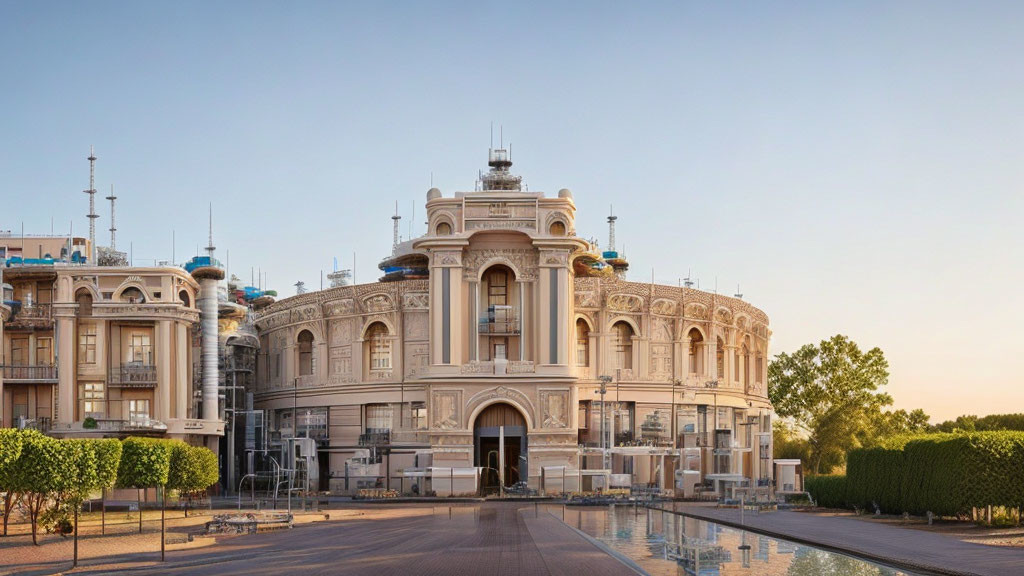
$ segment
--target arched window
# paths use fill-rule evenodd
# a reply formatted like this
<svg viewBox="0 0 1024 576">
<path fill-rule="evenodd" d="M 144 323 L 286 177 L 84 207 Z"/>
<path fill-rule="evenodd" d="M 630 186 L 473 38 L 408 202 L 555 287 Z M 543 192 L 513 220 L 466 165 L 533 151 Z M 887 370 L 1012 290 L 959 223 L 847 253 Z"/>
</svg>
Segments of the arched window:
<svg viewBox="0 0 1024 576">
<path fill-rule="evenodd" d="M 724 343 L 721 337 L 717 338 L 716 357 L 716 371 L 715 378 L 724 378 L 725 374 L 724 362 L 725 356 Z"/>
<path fill-rule="evenodd" d="M 84 316 L 92 316 L 92 308 L 93 300 L 91 295 L 87 289 L 80 289 L 76 294 L 76 302 L 78 305 L 77 315 L 81 317 Z"/>
<path fill-rule="evenodd" d="M 307 330 L 303 330 L 298 336 L 299 376 L 306 376 L 315 374 L 315 367 L 313 353 L 313 348 L 314 338 L 312 333 Z"/>
<path fill-rule="evenodd" d="M 561 220 L 557 220 L 551 223 L 549 230 L 550 235 L 555 236 L 566 236 L 566 226 Z"/>
<path fill-rule="evenodd" d="M 634 333 L 630 324 L 624 321 L 619 321 L 614 324 L 612 328 L 612 336 L 613 368 L 626 369 L 632 369 L 632 348 L 633 350 L 632 338 Z"/>
<path fill-rule="evenodd" d="M 122 292 L 120 297 L 122 302 L 135 303 L 145 303 L 145 297 L 141 290 L 135 287 L 129 287 Z"/>
<path fill-rule="evenodd" d="M 179 293 L 179 299 L 185 307 L 191 307 L 189 293 L 185 290 L 181 290 Z"/>
<path fill-rule="evenodd" d="M 704 369 L 703 364 L 704 340 L 702 334 L 696 328 L 692 328 L 688 334 L 690 340 L 689 349 L 689 361 L 690 373 L 695 374 L 704 374 Z"/>
<path fill-rule="evenodd" d="M 576 346 L 577 366 L 589 366 L 589 341 L 590 331 L 589 326 L 583 318 L 578 318 L 576 324 Z"/>
<path fill-rule="evenodd" d="M 391 341 L 387 328 L 383 323 L 377 322 L 370 326 L 366 334 L 366 342 L 369 349 L 369 367 L 372 372 L 390 371 L 392 366 L 391 349 Z"/>
<path fill-rule="evenodd" d="M 441 236 L 452 235 L 452 229 L 451 225 L 447 222 L 441 221 L 443 222 L 438 223 L 435 230 L 437 236 Z"/>
</svg>

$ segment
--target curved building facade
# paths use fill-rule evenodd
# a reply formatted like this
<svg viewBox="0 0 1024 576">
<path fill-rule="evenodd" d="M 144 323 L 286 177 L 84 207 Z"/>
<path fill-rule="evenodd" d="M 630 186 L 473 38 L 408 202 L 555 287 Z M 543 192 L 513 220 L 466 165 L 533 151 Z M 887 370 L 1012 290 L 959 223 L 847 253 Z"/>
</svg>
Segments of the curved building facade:
<svg viewBox="0 0 1024 576">
<path fill-rule="evenodd" d="M 766 314 L 743 300 L 688 288 L 624 280 L 625 260 L 611 246 L 604 253 L 575 233 L 576 205 L 568 189 L 554 196 L 522 191 L 503 150 L 491 150 L 490 166 L 475 191 L 445 196 L 433 188 L 427 194 L 428 231 L 424 236 L 397 246 L 381 265 L 386 275 L 377 283 L 338 287 L 294 296 L 260 309 L 256 326 L 260 340 L 254 391 L 256 408 L 268 411 L 268 428 L 283 437 L 306 436 L 318 440 L 321 487 L 344 493 L 375 486 L 410 493 L 480 493 L 523 484 L 549 493 L 631 487 L 692 493 L 771 485 L 771 430 L 766 378 L 770 331 Z"/>
</svg>

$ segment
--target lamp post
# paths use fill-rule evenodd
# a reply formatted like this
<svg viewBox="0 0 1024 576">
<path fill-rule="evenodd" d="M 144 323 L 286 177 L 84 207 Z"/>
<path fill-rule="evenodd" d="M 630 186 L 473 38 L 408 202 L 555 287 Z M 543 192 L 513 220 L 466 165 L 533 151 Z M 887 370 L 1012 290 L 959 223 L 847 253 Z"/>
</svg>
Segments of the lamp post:
<svg viewBox="0 0 1024 576">
<path fill-rule="evenodd" d="M 611 382 L 612 378 L 607 375 L 601 375 L 599 379 L 601 383 L 599 391 L 595 391 L 601 395 L 601 422 L 600 427 L 602 458 L 602 468 L 606 468 L 607 454 L 607 447 L 609 443 L 606 442 L 605 430 L 606 426 L 605 417 L 605 396 L 607 392 L 607 384 Z"/>
</svg>

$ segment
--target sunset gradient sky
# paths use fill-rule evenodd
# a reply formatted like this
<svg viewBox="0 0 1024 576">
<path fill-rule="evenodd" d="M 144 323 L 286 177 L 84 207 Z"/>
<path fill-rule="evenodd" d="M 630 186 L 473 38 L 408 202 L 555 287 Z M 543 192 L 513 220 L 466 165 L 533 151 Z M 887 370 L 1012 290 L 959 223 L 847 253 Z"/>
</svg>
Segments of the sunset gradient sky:
<svg viewBox="0 0 1024 576">
<path fill-rule="evenodd" d="M 675 284 L 690 271 L 703 287 L 731 295 L 737 289 L 772 317 L 773 354 L 844 332 L 864 347 L 882 347 L 892 367 L 889 391 L 901 408 L 924 408 L 936 421 L 961 415 L 1023 411 L 1024 157 L 1024 4 L 1019 2 L 737 3 L 396 3 L 378 10 L 372 3 L 6 2 L 0 4 L 0 164 L 3 176 L 0 228 L 36 232 L 86 230 L 89 145 L 96 146 L 98 190 L 118 189 L 118 243 L 142 264 L 171 258 L 173 229 L 179 262 L 206 243 L 206 206 L 213 201 L 216 243 L 236 274 L 246 279 L 257 266 L 284 296 L 300 278 L 313 288 L 336 256 L 346 268 L 358 252 L 357 281 L 377 279 L 376 262 L 390 251 L 391 215 L 398 200 L 405 234 L 422 234 L 423 201 L 431 180 L 447 195 L 472 188 L 477 171 L 485 165 L 490 125 L 501 126 L 530 191 L 574 190 L 580 235 L 605 239 L 609 205 L 618 213 L 618 237 L 632 263 L 631 278 Z M 108 242 L 108 206 L 100 202 L 99 239 Z"/>
</svg>

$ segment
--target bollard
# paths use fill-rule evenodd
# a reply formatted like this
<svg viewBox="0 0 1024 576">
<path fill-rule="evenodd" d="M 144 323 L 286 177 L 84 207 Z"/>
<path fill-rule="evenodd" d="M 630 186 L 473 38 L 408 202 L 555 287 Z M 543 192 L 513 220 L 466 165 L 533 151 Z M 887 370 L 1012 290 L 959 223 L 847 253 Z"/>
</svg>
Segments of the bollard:
<svg viewBox="0 0 1024 576">
<path fill-rule="evenodd" d="M 452 517 L 452 510 L 451 506 L 448 507 L 449 514 L 449 518 L 451 521 Z"/>
</svg>

